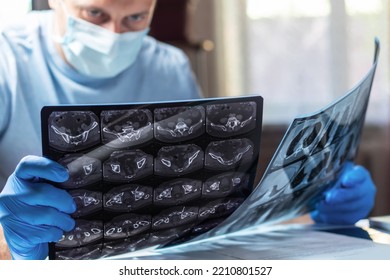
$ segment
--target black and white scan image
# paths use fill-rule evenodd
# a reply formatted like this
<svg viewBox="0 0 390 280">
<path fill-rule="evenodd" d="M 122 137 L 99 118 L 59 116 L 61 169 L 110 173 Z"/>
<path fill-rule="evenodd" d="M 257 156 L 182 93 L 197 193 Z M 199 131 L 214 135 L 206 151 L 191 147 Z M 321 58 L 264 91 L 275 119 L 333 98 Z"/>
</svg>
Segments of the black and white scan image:
<svg viewBox="0 0 390 280">
<path fill-rule="evenodd" d="M 193 139 L 201 135 L 205 132 L 205 109 L 201 106 L 197 106 L 193 107 L 175 107 L 155 109 L 154 114 L 155 123 L 154 126 L 156 139 L 168 143 L 174 143 Z"/>
<path fill-rule="evenodd" d="M 81 154 L 67 154 L 62 158 L 58 162 L 62 165 L 68 170 L 69 174 L 69 179 L 65 182 L 60 184 L 64 189 L 72 189 L 81 188 L 101 181 L 102 177 L 102 170 L 101 161 L 97 159 Z"/>
<path fill-rule="evenodd" d="M 77 208 L 76 212 L 72 214 L 73 217 L 78 218 L 87 216 L 100 211 L 103 209 L 103 196 L 101 192 L 92 191 L 88 190 L 80 189 L 75 190 L 69 191 L 69 193 L 72 197 L 76 204 Z"/>
<path fill-rule="evenodd" d="M 198 146 L 193 144 L 187 144 L 189 145 L 167 146 L 160 149 L 155 160 L 155 174 L 164 176 L 175 176 L 179 175 L 186 174 L 197 171 L 203 168 L 204 162 L 204 153 L 202 149 Z"/>
<path fill-rule="evenodd" d="M 116 217 L 109 221 L 104 224 L 104 237 L 107 239 L 123 239 L 132 236 L 143 233 L 151 228 L 151 215 L 129 214 L 125 214 Z"/>
<path fill-rule="evenodd" d="M 135 110 L 127 110 L 105 111 L 101 112 L 102 142 L 107 145 L 116 148 L 132 147 L 147 142 L 153 138 L 153 119 L 151 111 L 146 109 L 137 109 Z"/>
<path fill-rule="evenodd" d="M 241 102 L 239 103 L 235 103 L 212 105 L 207 106 L 207 118 L 206 122 L 207 132 L 211 135 L 218 137 L 228 137 L 246 133 L 256 128 L 256 109 L 257 107 L 255 102 Z"/>
<path fill-rule="evenodd" d="M 42 111 L 42 143 L 43 154 L 64 166 L 69 171 L 69 179 L 65 182 L 52 184 L 70 193 L 78 208 L 71 216 L 78 222 L 72 231 L 65 233 L 61 241 L 49 245 L 49 258 L 61 260 L 96 259 L 109 259 L 140 250 L 174 246 L 194 238 L 214 228 L 235 211 L 252 192 L 256 175 L 257 162 L 259 158 L 263 100 L 260 96 L 211 99 L 160 103 L 80 106 L 47 106 Z"/>
<path fill-rule="evenodd" d="M 232 213 L 234 211 L 242 204 L 243 200 L 242 198 L 225 198 L 217 200 L 216 200 L 209 203 L 199 209 L 199 219 L 203 220 L 213 218 L 217 218 L 225 216 Z"/>
<path fill-rule="evenodd" d="M 236 192 L 240 192 L 248 190 L 249 175 L 244 173 L 232 172 L 227 172 L 210 178 L 204 182 L 202 192 L 202 196 L 208 198 L 222 198 Z"/>
<path fill-rule="evenodd" d="M 152 206 L 153 200 L 153 188 L 149 186 L 145 186 L 137 184 L 130 184 L 116 187 L 104 194 L 104 210 L 110 211 L 121 212 L 128 212 L 137 210 L 141 209 L 145 207 Z"/>
<path fill-rule="evenodd" d="M 316 113 L 299 117 L 293 120 L 267 168 L 260 182 L 250 195 L 235 212 L 214 229 L 206 233 L 202 238 L 229 233 L 260 224 L 265 224 L 281 220 L 287 220 L 309 212 L 314 209 L 313 205 L 321 199 L 323 192 L 334 185 L 347 162 L 353 161 L 356 155 L 363 126 L 371 89 L 377 64 L 379 49 L 379 43 L 377 40 L 373 64 L 368 73 L 354 88 L 339 99 Z"/>
<path fill-rule="evenodd" d="M 65 233 L 61 240 L 56 243 L 56 248 L 72 248 L 79 247 L 92 244 L 103 238 L 103 222 L 95 220 L 90 221 L 81 219 L 76 220 L 76 224 L 75 228 L 71 231 Z"/>
<path fill-rule="evenodd" d="M 148 241 L 150 246 L 153 246 L 161 244 L 167 244 L 176 240 L 178 240 L 184 236 L 191 234 L 194 224 L 188 224 L 190 225 L 186 225 L 177 227 L 170 229 L 165 230 L 157 231 L 151 233 Z"/>
<path fill-rule="evenodd" d="M 85 111 L 67 111 L 63 112 L 52 112 L 48 121 L 49 140 L 50 146 L 57 150 L 66 152 L 69 151 L 78 151 L 92 147 L 100 142 L 100 131 L 99 120 L 93 112 Z"/>
<path fill-rule="evenodd" d="M 163 211 L 153 217 L 152 226 L 153 229 L 158 230 L 164 229 L 173 228 L 196 222 L 198 218 L 198 214 L 199 210 L 197 206 L 176 206 L 178 207 L 173 207 Z"/>
<path fill-rule="evenodd" d="M 103 249 L 102 256 L 108 257 L 131 252 L 143 249 L 144 248 L 148 247 L 149 243 L 149 234 L 139 234 L 141 235 L 134 236 L 120 240 L 110 241 L 112 242 L 106 242 Z"/>
<path fill-rule="evenodd" d="M 154 205 L 162 205 L 173 206 L 185 203 L 200 197 L 202 190 L 202 181 L 198 180 L 190 179 L 178 179 L 166 182 L 160 185 L 154 189 Z"/>
<path fill-rule="evenodd" d="M 207 219 L 202 222 L 194 227 L 192 231 L 195 236 L 198 235 L 205 233 L 212 229 L 216 227 L 220 224 L 225 220 L 225 217 L 221 217 L 219 218 L 211 219 Z"/>
<path fill-rule="evenodd" d="M 134 181 L 153 174 L 153 156 L 145 153 L 141 150 L 137 149 L 132 151 L 116 151 L 112 153 L 109 159 L 103 163 L 103 174 L 104 180 L 108 181 L 117 182 L 129 182 Z"/>
<path fill-rule="evenodd" d="M 205 167 L 209 169 L 224 170 L 228 170 L 241 165 L 245 164 L 250 163 L 253 158 L 254 151 L 254 147 L 252 142 L 248 139 L 235 139 L 231 140 L 227 140 L 212 142 L 209 144 L 206 150 L 205 161 Z"/>
<path fill-rule="evenodd" d="M 354 111 L 352 107 L 355 102 L 355 96 L 347 96 L 331 107 L 318 114 L 312 116 L 299 118 L 294 120 L 285 136 L 284 141 L 289 144 L 284 146 L 277 152 L 274 162 L 275 168 L 279 168 L 284 167 L 298 160 L 303 160 L 308 157 L 329 146 L 344 140 L 352 130 L 356 129 L 355 123 L 352 117 Z"/>
<path fill-rule="evenodd" d="M 91 260 L 99 258 L 102 254 L 102 246 L 103 245 L 99 244 L 98 245 L 94 245 L 81 247 L 74 249 L 70 249 L 56 252 L 56 259 L 61 260 L 73 260 L 78 259 Z"/>
</svg>

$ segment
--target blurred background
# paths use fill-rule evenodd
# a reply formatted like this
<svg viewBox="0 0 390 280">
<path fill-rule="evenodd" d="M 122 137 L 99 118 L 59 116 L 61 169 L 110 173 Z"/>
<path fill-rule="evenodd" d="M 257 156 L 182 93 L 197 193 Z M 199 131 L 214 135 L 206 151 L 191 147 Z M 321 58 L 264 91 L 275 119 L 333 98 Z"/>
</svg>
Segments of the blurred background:
<svg viewBox="0 0 390 280">
<path fill-rule="evenodd" d="M 390 214 L 390 127 L 389 50 L 390 4 L 388 0 L 209 0 L 158 0 L 157 10 L 152 24 L 151 35 L 162 41 L 175 45 L 184 50 L 190 58 L 194 70 L 205 97 L 216 97 L 261 94 L 264 98 L 264 122 L 258 180 L 259 180 L 292 119 L 298 115 L 311 113 L 320 109 L 349 90 L 364 77 L 372 63 L 374 51 L 374 38 L 378 37 L 381 42 L 381 51 L 361 144 L 357 162 L 369 169 L 378 188 L 376 205 L 371 215 L 379 215 Z M 48 9 L 47 0 L 18 0 L 4 2 L 0 11 L 0 27 L 18 19 L 31 10 Z"/>
</svg>

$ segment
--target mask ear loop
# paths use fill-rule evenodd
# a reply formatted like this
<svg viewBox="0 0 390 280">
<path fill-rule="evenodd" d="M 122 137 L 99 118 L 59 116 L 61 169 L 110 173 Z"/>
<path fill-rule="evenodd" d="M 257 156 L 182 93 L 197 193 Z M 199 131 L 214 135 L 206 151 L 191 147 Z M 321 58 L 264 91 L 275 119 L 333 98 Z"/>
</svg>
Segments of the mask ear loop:
<svg viewBox="0 0 390 280">
<path fill-rule="evenodd" d="M 57 21 L 54 21 L 53 26 L 53 31 L 52 37 L 54 42 L 59 44 L 63 44 L 65 41 L 64 36 L 58 35 L 59 33 L 59 26 Z M 56 0 L 57 5 L 61 6 L 62 10 L 63 9 L 64 15 L 66 18 L 67 23 L 69 21 L 69 17 L 72 17 L 68 8 L 65 4 L 64 0 Z"/>
<path fill-rule="evenodd" d="M 69 16 L 70 14 L 70 12 L 64 1 L 65 0 L 56 0 L 57 4 L 61 6 L 63 9 L 66 15 Z"/>
</svg>

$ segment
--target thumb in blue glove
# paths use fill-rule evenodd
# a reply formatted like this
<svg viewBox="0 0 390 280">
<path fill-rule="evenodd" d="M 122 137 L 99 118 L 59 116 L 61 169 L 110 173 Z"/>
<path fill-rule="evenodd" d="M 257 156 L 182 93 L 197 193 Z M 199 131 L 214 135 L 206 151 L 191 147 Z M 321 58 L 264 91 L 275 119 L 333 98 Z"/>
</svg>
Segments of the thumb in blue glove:
<svg viewBox="0 0 390 280">
<path fill-rule="evenodd" d="M 3 227 L 5 237 L 13 259 L 45 259 L 48 254 L 48 242 L 54 242 L 59 240 L 62 236 L 64 231 L 70 231 L 75 225 L 75 221 L 68 215 L 76 211 L 76 205 L 72 198 L 66 191 L 56 188 L 49 184 L 41 180 L 47 180 L 55 182 L 65 182 L 68 178 L 68 174 L 66 169 L 59 164 L 46 158 L 32 156 L 28 156 L 21 160 L 14 172 L 8 179 L 3 191 L 0 195 L 0 222 Z"/>
<path fill-rule="evenodd" d="M 355 166 L 351 163 L 348 162 L 335 186 L 325 193 L 324 199 L 317 204 L 315 210 L 310 214 L 313 220 L 318 223 L 348 225 L 356 223 L 359 220 L 366 217 L 373 208 L 375 200 L 376 188 L 372 180 L 368 171 L 363 166 Z"/>
</svg>

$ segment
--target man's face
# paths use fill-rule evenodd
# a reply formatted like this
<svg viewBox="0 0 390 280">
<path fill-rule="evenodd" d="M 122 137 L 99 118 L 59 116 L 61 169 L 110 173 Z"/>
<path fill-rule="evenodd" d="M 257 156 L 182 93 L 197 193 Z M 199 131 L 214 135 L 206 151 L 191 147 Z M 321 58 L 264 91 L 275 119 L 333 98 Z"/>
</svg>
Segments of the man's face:
<svg viewBox="0 0 390 280">
<path fill-rule="evenodd" d="M 156 3 L 157 0 L 50 0 L 50 7 L 55 11 L 56 33 L 61 36 L 66 32 L 66 22 L 67 18 L 65 13 L 66 9 L 71 15 L 102 27 L 116 33 L 123 33 L 133 31 L 138 31 L 146 29 L 150 24 Z"/>
</svg>

